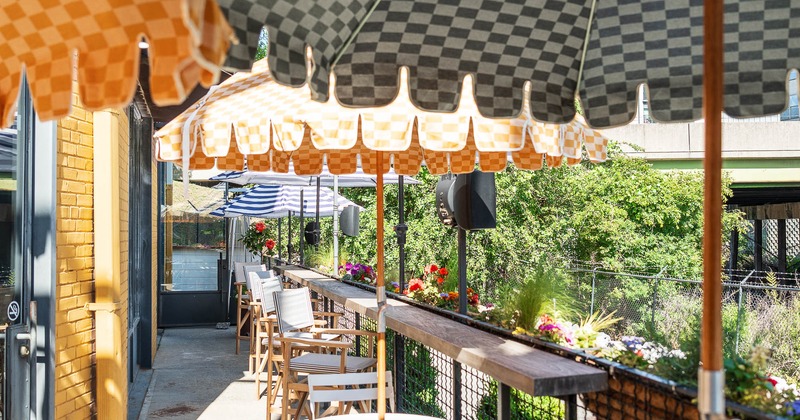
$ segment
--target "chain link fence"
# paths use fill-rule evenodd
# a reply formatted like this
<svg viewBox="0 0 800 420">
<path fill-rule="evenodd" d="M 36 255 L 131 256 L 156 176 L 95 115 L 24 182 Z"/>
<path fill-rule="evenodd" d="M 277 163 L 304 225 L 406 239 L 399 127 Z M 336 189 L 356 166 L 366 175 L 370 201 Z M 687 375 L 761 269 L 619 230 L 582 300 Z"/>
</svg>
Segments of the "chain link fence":
<svg viewBox="0 0 800 420">
<path fill-rule="evenodd" d="M 613 272 L 573 265 L 567 270 L 573 274 L 578 303 L 586 313 L 611 313 L 622 319 L 607 333 L 615 338 L 627 335 L 640 336 L 649 341 L 656 341 L 673 348 L 680 348 L 695 338 L 700 328 L 702 305 L 702 281 L 672 278 L 665 275 L 666 269 L 654 275 Z M 800 382 L 800 277 L 795 273 L 781 273 L 746 271 L 727 271 L 723 287 L 723 335 L 725 356 L 747 356 L 756 345 L 768 348 L 773 352 L 769 369 L 771 374 Z"/>
<path fill-rule="evenodd" d="M 587 357 L 583 354 L 528 340 L 522 340 L 549 352 L 606 370 L 609 375 L 609 388 L 605 391 L 571 396 L 549 397 L 536 397 L 502 384 L 492 377 L 491 370 L 480 370 L 462 365 L 439 351 L 389 329 L 387 333 L 387 367 L 393 372 L 397 412 L 424 415 L 451 420 L 469 419 L 474 420 L 525 420 L 626 418 L 649 419 L 692 419 L 698 416 L 695 392 L 660 378 L 615 363 Z M 599 284 L 597 275 L 605 275 L 607 287 L 613 278 L 617 278 L 619 288 L 631 280 L 649 285 L 648 278 L 630 278 L 617 273 L 605 274 L 597 270 L 589 270 L 590 276 L 583 276 L 587 272 L 572 270 L 580 280 L 577 285 L 583 287 L 584 282 L 588 281 L 587 295 L 590 299 L 594 290 L 594 303 L 598 309 L 612 302 L 614 293 L 606 293 Z M 329 320 L 330 327 L 375 331 L 376 324 L 374 320 L 323 295 L 323 310 L 343 313 L 336 326 Z M 726 408 L 736 418 L 770 418 L 760 413 L 743 407 L 730 405 Z M 356 336 L 353 340 L 352 354 L 362 356 L 369 354 L 372 343 Z M 626 326 L 640 323 L 637 311 L 630 310 Z M 662 278 L 663 284 L 681 284 L 670 279 Z M 696 290 L 700 287 L 694 282 L 687 286 Z M 657 304 L 658 310 L 664 310 L 665 306 Z M 629 326 L 620 327 L 620 333 Z M 595 275 L 593 288 L 591 275 Z M 440 315 L 431 313 L 432 319 Z M 657 297 L 665 296 L 656 292 Z M 506 409 L 498 409 L 502 404 Z"/>
</svg>

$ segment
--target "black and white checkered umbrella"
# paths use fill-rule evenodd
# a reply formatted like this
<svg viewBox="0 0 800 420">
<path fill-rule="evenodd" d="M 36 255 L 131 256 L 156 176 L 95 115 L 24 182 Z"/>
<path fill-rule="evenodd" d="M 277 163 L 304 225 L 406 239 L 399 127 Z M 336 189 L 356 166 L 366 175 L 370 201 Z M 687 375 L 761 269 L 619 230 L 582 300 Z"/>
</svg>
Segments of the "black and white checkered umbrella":
<svg viewBox="0 0 800 420">
<path fill-rule="evenodd" d="M 408 68 L 408 95 L 415 106 L 428 111 L 454 112 L 461 100 L 463 81 L 470 80 L 479 111 L 486 117 L 506 118 L 519 116 L 527 100 L 533 118 L 550 123 L 568 123 L 576 114 L 576 97 L 580 101 L 587 123 L 594 127 L 612 127 L 630 122 L 636 114 L 639 86 L 646 85 L 651 116 L 660 121 L 674 122 L 704 119 L 705 140 L 704 239 L 704 295 L 698 401 L 701 418 L 725 418 L 721 304 L 721 223 L 722 199 L 721 116 L 723 112 L 735 117 L 752 117 L 780 113 L 788 104 L 786 80 L 790 70 L 800 68 L 800 0 L 298 0 L 218 0 L 242 43 L 230 51 L 229 65 L 244 69 L 250 68 L 262 26 L 266 25 L 270 42 L 268 61 L 275 80 L 293 87 L 308 83 L 314 99 L 325 102 L 333 97 L 346 106 L 373 107 L 391 104 L 400 90 L 400 68 Z M 379 401 L 379 418 L 383 418 L 383 401 Z M 335 89 L 331 89 L 331 75 L 336 77 Z M 307 50 L 313 64 L 308 68 Z"/>
<path fill-rule="evenodd" d="M 409 67 L 410 94 L 415 105 L 426 110 L 453 111 L 458 104 L 464 75 L 473 74 L 476 100 L 481 112 L 488 117 L 519 116 L 523 100 L 529 100 L 534 118 L 559 124 L 571 120 L 576 113 L 574 99 L 578 93 L 589 124 L 595 127 L 609 127 L 629 123 L 636 111 L 637 86 L 648 84 L 651 115 L 659 121 L 687 121 L 701 118 L 702 89 L 703 0 L 496 0 L 218 0 L 241 42 L 230 51 L 229 66 L 248 70 L 252 64 L 262 26 L 266 26 L 270 38 L 269 65 L 277 81 L 296 86 L 307 82 L 306 47 L 310 47 L 314 64 L 309 81 L 316 100 L 329 100 L 329 76 L 332 71 L 337 77 L 335 95 L 344 105 L 372 107 L 390 103 L 398 93 L 399 67 Z M 787 105 L 786 79 L 788 70 L 800 67 L 800 0 L 753 1 L 729 0 L 725 5 L 725 110 L 730 116 L 756 116 L 780 113 Z M 523 84 L 531 83 L 531 96 L 523 99 Z"/>
</svg>

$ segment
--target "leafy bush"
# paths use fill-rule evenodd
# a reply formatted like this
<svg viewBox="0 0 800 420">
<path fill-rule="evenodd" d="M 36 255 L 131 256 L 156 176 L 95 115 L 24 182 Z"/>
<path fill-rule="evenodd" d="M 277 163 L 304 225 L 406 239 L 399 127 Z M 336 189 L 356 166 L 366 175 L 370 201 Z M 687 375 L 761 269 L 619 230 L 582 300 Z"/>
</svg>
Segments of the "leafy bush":
<svg viewBox="0 0 800 420">
<path fill-rule="evenodd" d="M 510 412 L 512 420 L 539 420 L 560 419 L 564 418 L 564 406 L 562 401 L 557 398 L 551 397 L 535 397 L 513 388 L 512 387 L 510 401 Z M 481 398 L 476 418 L 480 420 L 492 420 L 497 418 L 497 406 L 498 384 L 496 380 L 489 381 L 488 392 L 485 396 Z"/>
</svg>

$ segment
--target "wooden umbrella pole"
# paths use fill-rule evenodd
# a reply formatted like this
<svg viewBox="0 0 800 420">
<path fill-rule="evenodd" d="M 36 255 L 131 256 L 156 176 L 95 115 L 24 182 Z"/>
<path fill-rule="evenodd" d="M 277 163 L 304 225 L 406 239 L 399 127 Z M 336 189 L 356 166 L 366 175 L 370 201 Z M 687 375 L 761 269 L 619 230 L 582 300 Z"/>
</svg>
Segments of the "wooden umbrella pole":
<svg viewBox="0 0 800 420">
<path fill-rule="evenodd" d="M 377 349 L 378 404 L 378 420 L 384 420 L 386 412 L 386 324 L 385 319 L 386 299 L 384 279 L 384 202 L 383 159 L 382 152 L 376 152 L 378 164 L 376 184 L 377 206 L 377 231 L 376 235 L 377 249 L 377 270 L 376 289 L 378 309 Z"/>
<path fill-rule="evenodd" d="M 719 418 L 724 416 L 724 395 L 723 391 L 724 379 L 722 351 L 721 302 L 721 229 L 722 207 L 721 189 L 722 173 L 721 140 L 721 122 L 723 95 L 724 66 L 723 62 L 724 44 L 724 9 L 723 0 L 705 0 L 704 5 L 704 58 L 703 111 L 705 120 L 704 203 L 703 268 L 704 273 L 703 292 L 703 316 L 701 342 L 701 368 L 698 375 L 699 393 L 699 410 L 703 418 Z"/>
</svg>

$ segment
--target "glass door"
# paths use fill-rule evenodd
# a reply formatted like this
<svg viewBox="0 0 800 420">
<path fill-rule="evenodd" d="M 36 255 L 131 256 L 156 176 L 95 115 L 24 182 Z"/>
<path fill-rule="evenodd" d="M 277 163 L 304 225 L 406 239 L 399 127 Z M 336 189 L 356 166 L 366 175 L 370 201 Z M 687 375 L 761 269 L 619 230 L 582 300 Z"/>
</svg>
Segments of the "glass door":
<svg viewBox="0 0 800 420">
<path fill-rule="evenodd" d="M 18 115 L 12 128 L 0 130 L 0 357 L 0 419 L 25 418 L 29 412 L 30 406 L 31 374 L 30 361 L 32 334 L 29 322 L 35 315 L 31 316 L 26 284 L 28 255 L 27 246 L 29 233 L 27 216 L 30 199 L 25 183 L 27 165 L 26 158 L 30 136 L 31 116 L 29 96 L 21 94 Z"/>
</svg>

